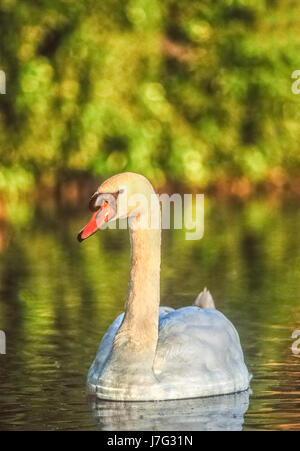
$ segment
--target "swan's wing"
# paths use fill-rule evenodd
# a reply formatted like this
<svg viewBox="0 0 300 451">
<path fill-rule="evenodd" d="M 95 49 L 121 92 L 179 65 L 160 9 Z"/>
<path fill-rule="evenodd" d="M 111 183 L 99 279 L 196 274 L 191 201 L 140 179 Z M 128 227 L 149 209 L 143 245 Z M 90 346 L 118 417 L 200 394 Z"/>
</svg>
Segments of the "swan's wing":
<svg viewBox="0 0 300 451">
<path fill-rule="evenodd" d="M 176 385 L 184 382 L 185 386 L 191 385 L 191 392 L 196 390 L 200 395 L 213 394 L 214 390 L 218 393 L 232 392 L 246 390 L 249 385 L 249 374 L 245 364 L 238 334 L 230 321 L 221 313 L 215 309 L 201 309 L 197 307 L 186 307 L 171 312 L 160 319 L 158 344 L 153 368 L 156 376 L 163 384 L 171 383 Z"/>
</svg>

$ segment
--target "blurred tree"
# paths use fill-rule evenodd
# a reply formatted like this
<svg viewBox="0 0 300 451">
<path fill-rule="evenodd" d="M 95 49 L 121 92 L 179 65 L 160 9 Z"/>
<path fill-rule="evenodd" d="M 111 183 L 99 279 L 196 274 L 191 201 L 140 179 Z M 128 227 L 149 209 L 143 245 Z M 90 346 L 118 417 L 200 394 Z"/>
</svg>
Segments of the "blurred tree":
<svg viewBox="0 0 300 451">
<path fill-rule="evenodd" d="M 106 176 L 125 170 L 142 172 L 157 184 L 177 180 L 197 186 L 213 183 L 225 177 L 245 177 L 254 182 L 264 180 L 275 167 L 288 174 L 300 169 L 298 146 L 300 131 L 298 126 L 300 98 L 291 93 L 292 72 L 300 67 L 298 24 L 300 5 L 295 0 L 202 0 L 198 2 L 190 0 L 117 0 L 95 2 L 88 0 L 0 0 L 0 26 L 2 33 L 0 48 L 0 68 L 7 74 L 7 95 L 0 95 L 0 156 L 1 160 L 0 189 L 18 190 L 30 187 L 41 178 L 49 184 L 54 184 L 59 176 L 70 170 L 83 170 L 95 175 Z"/>
</svg>

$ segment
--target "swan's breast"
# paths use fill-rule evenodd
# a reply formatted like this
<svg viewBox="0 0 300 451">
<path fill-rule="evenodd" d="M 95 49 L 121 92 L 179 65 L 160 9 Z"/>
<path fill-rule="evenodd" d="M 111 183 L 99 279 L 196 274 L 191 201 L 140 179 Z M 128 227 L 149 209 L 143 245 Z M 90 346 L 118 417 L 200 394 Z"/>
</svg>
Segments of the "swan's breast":
<svg viewBox="0 0 300 451">
<path fill-rule="evenodd" d="M 124 316 L 124 312 L 116 318 L 107 331 L 103 337 L 101 341 L 97 352 L 96 357 L 89 371 L 88 376 L 88 382 L 91 384 L 96 384 L 100 374 L 101 374 L 107 360 L 111 353 L 113 346 L 114 338 L 122 322 Z"/>
</svg>

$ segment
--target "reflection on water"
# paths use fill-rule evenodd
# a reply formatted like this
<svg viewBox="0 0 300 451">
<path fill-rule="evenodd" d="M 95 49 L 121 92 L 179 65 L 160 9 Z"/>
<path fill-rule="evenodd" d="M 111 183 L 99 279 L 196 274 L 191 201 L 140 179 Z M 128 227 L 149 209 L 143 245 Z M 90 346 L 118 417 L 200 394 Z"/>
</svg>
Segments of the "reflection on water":
<svg viewBox="0 0 300 451">
<path fill-rule="evenodd" d="M 129 243 L 127 231 L 109 230 L 100 232 L 79 246 L 75 236 L 89 216 L 88 210 L 75 215 L 44 206 L 32 211 L 12 227 L 4 226 L 0 231 L 0 330 L 5 331 L 7 340 L 7 355 L 0 355 L 0 429 L 86 429 L 107 428 L 111 421 L 127 422 L 121 412 L 111 417 L 107 404 L 96 406 L 96 423 L 85 395 L 86 374 L 96 352 L 100 339 L 111 322 L 122 310 L 128 287 L 129 263 Z M 191 304 L 198 293 L 205 285 L 212 291 L 218 308 L 231 319 L 239 331 L 248 367 L 253 376 L 251 387 L 253 391 L 245 418 L 243 429 L 300 429 L 300 358 L 291 352 L 293 330 L 300 329 L 300 244 L 299 239 L 300 207 L 293 205 L 280 206 L 262 201 L 251 202 L 246 205 L 226 205 L 206 199 L 204 239 L 197 241 L 186 241 L 184 231 L 164 231 L 162 259 L 162 304 L 177 307 Z M 128 422 L 147 422 L 147 427 L 158 429 L 169 421 L 175 426 L 179 419 L 177 411 L 161 405 L 145 418 L 135 419 L 136 411 L 134 406 L 125 406 Z M 194 410 L 201 409 L 202 401 L 193 400 L 183 406 L 182 424 L 188 424 L 194 413 L 186 407 L 196 404 Z M 205 428 L 205 416 L 199 415 L 198 422 L 191 422 L 190 427 Z M 239 415 L 240 426 L 243 420 Z"/>
<path fill-rule="evenodd" d="M 232 395 L 170 401 L 148 402 L 119 402 L 105 401 L 95 398 L 91 398 L 90 403 L 94 416 L 98 424 L 100 430 L 119 430 L 183 431 L 193 431 L 197 430 L 206 431 L 237 431 L 241 430 L 244 422 L 244 414 L 248 410 L 249 402 L 249 391 Z"/>
</svg>

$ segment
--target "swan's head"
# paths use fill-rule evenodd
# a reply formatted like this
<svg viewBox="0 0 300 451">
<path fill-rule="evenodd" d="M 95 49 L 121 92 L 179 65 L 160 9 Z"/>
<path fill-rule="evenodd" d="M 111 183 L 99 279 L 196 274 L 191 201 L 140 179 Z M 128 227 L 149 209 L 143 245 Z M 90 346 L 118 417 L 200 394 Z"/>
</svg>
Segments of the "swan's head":
<svg viewBox="0 0 300 451">
<path fill-rule="evenodd" d="M 89 207 L 94 214 L 89 222 L 78 234 L 78 239 L 80 242 L 87 238 L 93 234 L 107 223 L 119 219 L 135 217 L 142 214 L 147 207 L 151 204 L 151 197 L 154 193 L 153 187 L 145 177 L 139 174 L 127 172 L 113 176 L 101 184 L 90 200 Z M 145 200 L 146 202 L 140 201 Z"/>
</svg>

